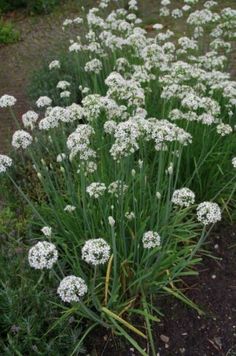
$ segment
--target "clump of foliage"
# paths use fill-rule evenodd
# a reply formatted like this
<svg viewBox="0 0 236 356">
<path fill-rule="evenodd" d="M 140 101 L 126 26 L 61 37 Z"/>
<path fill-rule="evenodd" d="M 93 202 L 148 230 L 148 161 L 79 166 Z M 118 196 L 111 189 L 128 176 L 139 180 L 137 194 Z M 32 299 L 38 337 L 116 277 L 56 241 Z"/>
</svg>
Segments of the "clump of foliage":
<svg viewBox="0 0 236 356">
<path fill-rule="evenodd" d="M 52 11 L 54 7 L 60 3 L 60 0 L 0 0 L 0 12 L 6 12 L 15 10 L 20 8 L 24 8 L 28 11 L 35 14 L 39 14 L 48 13 Z"/>
<path fill-rule="evenodd" d="M 0 250 L 1 255 L 0 262 L 0 304 L 1 308 L 0 323 L 1 332 L 0 349 L 0 353 L 5 355 L 44 354 L 56 355 L 71 354 L 77 345 L 77 340 L 82 337 L 82 326 L 73 318 L 69 317 L 61 320 L 52 330 L 51 328 L 57 318 L 60 318 L 61 310 L 58 308 L 56 299 L 52 294 L 49 302 L 48 297 L 54 282 L 52 276 L 47 276 L 45 284 L 40 273 L 33 273 L 28 268 L 26 260 L 28 237 L 31 233 L 29 223 L 31 212 L 23 204 L 19 210 L 19 197 L 12 191 L 10 197 L 8 194 L 8 206 L 4 206 L 1 201 L 0 222 L 0 233 L 1 237 Z M 81 343 L 81 347 L 77 348 L 77 352 L 84 355 L 85 349 Z M 9 187 L 6 182 L 3 182 L 5 189 Z M 5 193 L 1 191 L 3 197 Z"/>
<path fill-rule="evenodd" d="M 11 22 L 5 21 L 4 21 L 0 19 L 0 44 L 10 44 L 19 41 L 20 37 L 20 33 L 14 27 Z"/>
</svg>

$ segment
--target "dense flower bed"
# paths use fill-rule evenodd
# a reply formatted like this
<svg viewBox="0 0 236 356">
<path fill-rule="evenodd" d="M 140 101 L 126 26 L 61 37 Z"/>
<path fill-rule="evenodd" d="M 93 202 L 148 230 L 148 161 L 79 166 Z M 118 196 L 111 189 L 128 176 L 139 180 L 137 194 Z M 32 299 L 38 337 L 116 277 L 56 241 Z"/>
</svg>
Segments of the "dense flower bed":
<svg viewBox="0 0 236 356">
<path fill-rule="evenodd" d="M 88 31 L 83 39 L 79 37 L 68 46 L 67 63 L 73 64 L 70 73 L 65 72 L 64 64 L 56 58 L 49 65 L 49 70 L 57 80 L 52 95 L 39 96 L 34 109 L 22 115 L 22 126 L 13 134 L 12 145 L 25 162 L 30 161 L 44 193 L 43 201 L 29 199 L 27 191 L 18 185 L 11 174 L 15 160 L 5 155 L 0 155 L 0 173 L 5 172 L 30 205 L 34 217 L 31 223 L 34 233 L 28 238 L 33 245 L 29 250 L 29 265 L 38 270 L 46 270 L 57 282 L 58 301 L 63 311 L 62 318 L 74 315 L 80 321 L 90 320 L 82 340 L 96 325 L 111 328 L 126 338 L 142 355 L 155 354 L 155 343 L 152 336 L 152 323 L 158 321 L 154 297 L 164 293 L 173 295 L 200 311 L 198 307 L 184 296 L 179 287 L 182 277 L 195 274 L 194 267 L 200 260 L 200 249 L 213 225 L 221 220 L 223 211 L 235 197 L 235 154 L 236 150 L 235 129 L 236 84 L 225 70 L 228 58 L 220 52 L 230 53 L 232 40 L 235 36 L 236 10 L 226 8 L 219 12 L 214 11 L 217 1 L 205 1 L 202 9 L 195 10 L 196 0 L 184 0 L 181 8 L 170 10 L 170 0 L 162 0 L 161 16 L 171 16 L 180 21 L 186 20 L 190 35 L 176 39 L 170 29 L 164 31 L 161 23 L 153 24 L 155 36 L 149 37 L 136 14 L 138 9 L 136 0 L 129 1 L 129 12 L 123 8 L 112 10 L 105 19 L 102 14 L 111 1 L 102 0 L 97 8 L 93 8 L 83 17 L 64 20 L 63 29 L 73 26 L 88 26 Z M 9 107 L 12 114 L 16 99 L 8 94 L 0 97 L 0 107 Z M 135 333 L 148 342 L 151 351 L 144 350 L 135 339 Z M 145 327 L 132 325 L 133 316 L 142 317 Z"/>
</svg>

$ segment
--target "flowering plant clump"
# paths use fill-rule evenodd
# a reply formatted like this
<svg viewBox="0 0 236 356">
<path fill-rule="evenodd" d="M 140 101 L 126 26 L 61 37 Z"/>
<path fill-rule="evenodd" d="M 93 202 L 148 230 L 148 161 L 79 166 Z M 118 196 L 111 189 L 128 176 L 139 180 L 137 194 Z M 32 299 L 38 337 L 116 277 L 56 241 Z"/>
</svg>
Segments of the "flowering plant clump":
<svg viewBox="0 0 236 356">
<path fill-rule="evenodd" d="M 21 157 L 27 170 L 22 180 L 15 180 L 12 172 L 16 164 L 9 156 L 0 155 L 0 173 L 5 173 L 29 204 L 32 211 L 31 228 L 35 236 L 44 234 L 46 241 L 39 242 L 29 250 L 29 262 L 32 268 L 49 270 L 53 294 L 56 285 L 64 320 L 72 314 L 85 331 L 84 337 L 96 326 L 109 328 L 123 336 L 144 356 L 157 354 L 152 327 L 158 307 L 158 295 L 165 293 L 176 297 L 199 310 L 180 290 L 183 276 L 196 274 L 195 264 L 200 261 L 200 253 L 213 225 L 222 219 L 224 208 L 231 209 L 235 198 L 236 184 L 236 150 L 235 129 L 236 83 L 226 71 L 235 35 L 236 11 L 229 8 L 219 10 L 216 1 L 206 1 L 202 7 L 197 0 L 172 1 L 162 0 L 158 22 L 152 26 L 154 36 L 149 36 L 137 14 L 137 0 L 129 0 L 127 9 L 110 6 L 111 0 L 103 0 L 81 17 L 63 21 L 63 31 L 70 31 L 70 26 L 77 27 L 83 35 L 71 39 L 64 57 L 51 61 L 46 71 L 48 87 L 37 88 L 34 108 L 22 115 L 22 126 L 13 135 L 12 144 L 16 163 Z M 186 27 L 185 35 L 179 37 L 165 25 L 166 19 L 179 22 Z M 8 95 L 0 97 L 0 107 L 7 108 L 14 116 L 13 107 L 17 99 Z M 19 186 L 21 182 L 37 182 L 40 188 L 32 192 Z M 148 351 L 143 349 L 136 340 L 135 334 L 148 341 Z M 141 319 L 138 326 L 132 324 L 136 314 Z M 28 175 L 30 164 L 33 171 Z M 73 306 L 63 304 L 73 302 Z"/>
</svg>

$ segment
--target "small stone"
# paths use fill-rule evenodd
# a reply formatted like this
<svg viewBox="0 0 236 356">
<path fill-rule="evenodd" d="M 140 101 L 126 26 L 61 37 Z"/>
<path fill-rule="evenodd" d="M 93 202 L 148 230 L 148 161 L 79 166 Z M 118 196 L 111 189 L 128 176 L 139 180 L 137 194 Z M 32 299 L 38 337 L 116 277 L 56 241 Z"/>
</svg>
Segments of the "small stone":
<svg viewBox="0 0 236 356">
<path fill-rule="evenodd" d="M 165 344 L 169 343 L 170 338 L 169 337 L 162 334 L 161 336 L 160 334 L 160 338 Z"/>
</svg>

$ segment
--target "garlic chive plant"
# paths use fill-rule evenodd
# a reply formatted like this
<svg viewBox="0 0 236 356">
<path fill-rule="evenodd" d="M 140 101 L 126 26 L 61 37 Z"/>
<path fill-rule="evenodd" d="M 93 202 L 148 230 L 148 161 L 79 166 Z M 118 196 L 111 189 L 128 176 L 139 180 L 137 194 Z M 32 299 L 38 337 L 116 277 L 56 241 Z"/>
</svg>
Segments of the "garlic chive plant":
<svg viewBox="0 0 236 356">
<path fill-rule="evenodd" d="M 104 9 L 109 8 L 110 0 L 101 0 L 97 8 L 92 9 L 82 18 L 66 19 L 62 26 L 66 32 L 71 25 L 87 27 L 88 31 L 83 38 L 78 36 L 69 46 L 66 61 L 54 60 L 49 64 L 49 78 L 54 78 L 55 87 L 38 98 L 34 108 L 22 116 L 23 130 L 18 130 L 13 134 L 12 145 L 18 155 L 32 162 L 32 168 L 44 194 L 44 200 L 31 199 L 14 180 L 10 167 L 18 161 L 0 154 L 0 173 L 5 173 L 24 196 L 34 212 L 32 227 L 39 234 L 39 242 L 29 249 L 29 265 L 36 269 L 48 269 L 58 282 L 57 291 L 65 318 L 72 314 L 87 326 L 85 337 L 96 325 L 110 328 L 126 338 L 142 355 L 156 355 L 152 327 L 158 307 L 155 297 L 167 292 L 178 297 L 194 307 L 199 309 L 181 293 L 181 277 L 195 273 L 193 266 L 200 261 L 199 249 L 215 223 L 221 220 L 220 201 L 225 206 L 234 198 L 236 157 L 235 122 L 236 84 L 225 70 L 232 41 L 235 37 L 236 10 L 228 8 L 216 12 L 217 1 L 206 1 L 197 9 L 198 0 L 186 0 L 176 9 L 173 1 L 162 0 L 160 12 L 161 21 L 170 16 L 175 21 L 185 21 L 188 35 L 176 39 L 173 32 L 165 29 L 160 22 L 153 25 L 154 36 L 149 37 L 137 15 L 138 5 L 136 0 L 129 0 L 129 11 L 122 8 L 113 10 L 104 18 Z M 0 107 L 8 107 L 12 113 L 16 99 L 8 95 L 0 97 Z M 135 327 L 135 316 L 143 316 L 143 326 Z M 144 343 L 138 344 L 134 334 L 140 335 Z"/>
</svg>

